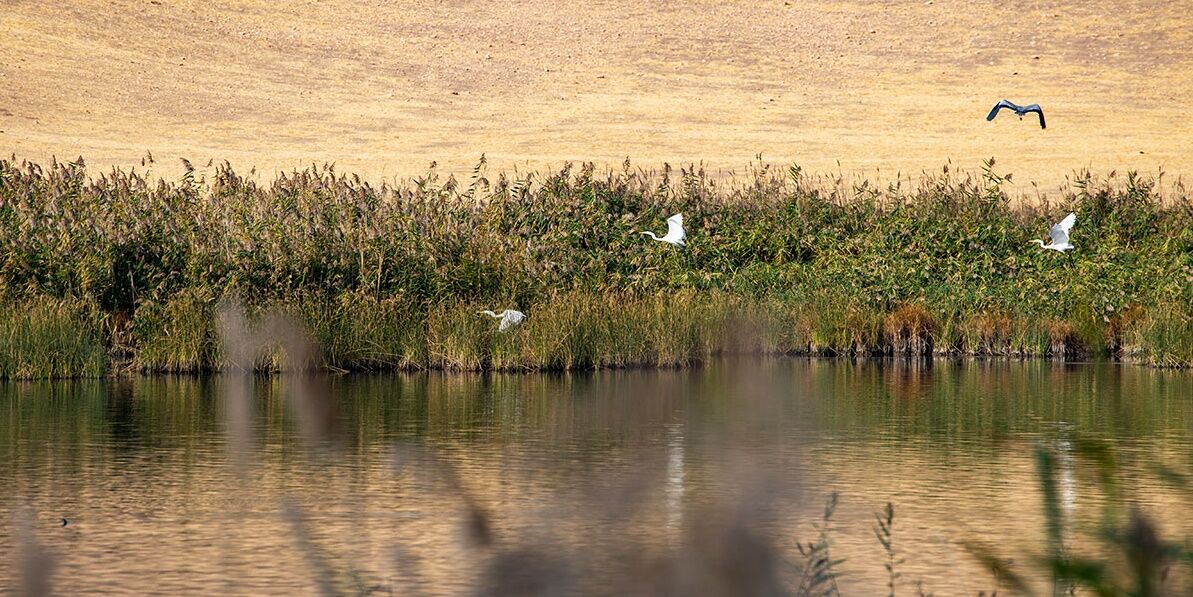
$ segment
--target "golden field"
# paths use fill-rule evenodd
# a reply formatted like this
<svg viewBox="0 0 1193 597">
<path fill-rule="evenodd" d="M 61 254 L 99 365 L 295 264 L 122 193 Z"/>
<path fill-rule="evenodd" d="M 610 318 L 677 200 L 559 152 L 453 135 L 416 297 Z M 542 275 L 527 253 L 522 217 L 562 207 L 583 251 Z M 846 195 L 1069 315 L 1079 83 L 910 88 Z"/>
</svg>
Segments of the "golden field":
<svg viewBox="0 0 1193 597">
<path fill-rule="evenodd" d="M 84 155 L 92 168 L 139 165 L 148 150 L 158 159 L 151 173 L 172 178 L 181 173 L 180 156 L 199 164 L 227 159 L 242 173 L 254 167 L 268 179 L 275 171 L 328 161 L 374 180 L 417 175 L 437 160 L 441 171 L 466 172 L 484 152 L 495 169 L 551 169 L 569 160 L 618 165 L 627 157 L 649 167 L 703 160 L 712 170 L 737 171 L 760 153 L 765 161 L 802 164 L 805 171 L 875 180 L 936 170 L 950 160 L 954 167 L 977 171 L 983 158 L 995 157 L 1024 193 L 1053 189 L 1075 170 L 1165 172 L 1168 181 L 1192 173 L 1193 19 L 1180 3 L 1055 1 L 1019 6 L 941 0 L 878 3 L 805 1 L 750 3 L 513 2 L 310 2 L 119 0 L 48 3 L 8 0 L 0 17 L 0 152 L 43 162 Z M 1048 130 L 1006 114 L 989 124 L 983 116 L 1003 96 L 1019 103 L 1040 102 L 1048 115 Z"/>
</svg>

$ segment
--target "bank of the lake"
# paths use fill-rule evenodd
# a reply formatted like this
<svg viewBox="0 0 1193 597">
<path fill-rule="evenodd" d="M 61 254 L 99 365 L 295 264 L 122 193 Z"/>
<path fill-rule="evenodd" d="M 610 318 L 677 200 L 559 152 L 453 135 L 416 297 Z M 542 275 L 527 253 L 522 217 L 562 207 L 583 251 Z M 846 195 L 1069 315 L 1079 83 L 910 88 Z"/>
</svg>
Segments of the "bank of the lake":
<svg viewBox="0 0 1193 597">
<path fill-rule="evenodd" d="M 1042 357 L 1115 356 L 1166 367 L 1193 364 L 1193 205 L 1179 185 L 1162 194 L 1151 179 L 1078 175 L 1070 188 L 1051 200 L 1012 202 L 993 163 L 979 179 L 941 171 L 914 184 L 856 185 L 807 177 L 797 169 L 760 168 L 733 178 L 710 178 L 701 169 L 599 172 L 583 167 L 547 174 L 489 176 L 482 162 L 470 181 L 427 177 L 379 187 L 325 167 L 281 175 L 266 185 L 223 166 L 165 183 L 134 172 L 89 173 L 82 164 L 0 163 L 0 378 L 94 376 L 125 372 L 212 371 L 225 361 L 216 324 L 221 305 L 244 302 L 250 332 L 262 317 L 282 316 L 306 333 L 318 364 L 337 369 L 553 369 L 686 365 L 721 353 L 914 354 L 943 353 Z M 1071 210 L 1077 214 L 1072 253 L 1059 254 L 1028 244 Z M 639 230 L 664 231 L 667 215 L 682 211 L 689 235 L 682 251 L 638 234 Z M 477 310 L 518 308 L 529 314 L 524 324 L 505 334 Z M 258 367 L 278 367 L 276 350 L 258 356 Z"/>
</svg>

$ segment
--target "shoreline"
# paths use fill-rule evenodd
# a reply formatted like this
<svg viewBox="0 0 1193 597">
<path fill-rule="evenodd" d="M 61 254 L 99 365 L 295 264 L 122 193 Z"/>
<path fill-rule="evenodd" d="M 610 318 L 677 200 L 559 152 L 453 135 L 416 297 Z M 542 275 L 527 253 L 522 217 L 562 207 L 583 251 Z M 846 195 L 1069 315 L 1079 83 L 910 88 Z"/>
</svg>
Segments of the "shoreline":
<svg viewBox="0 0 1193 597">
<path fill-rule="evenodd" d="M 665 302 L 653 297 L 608 297 L 580 294 L 557 297 L 548 305 L 569 306 L 573 312 L 562 317 L 549 312 L 536 317 L 534 310 L 523 324 L 504 333 L 471 306 L 446 307 L 423 314 L 398 313 L 377 302 L 335 315 L 327 304 L 308 302 L 248 310 L 235 302 L 168 304 L 165 317 L 152 327 L 130 321 L 123 330 L 109 332 L 119 339 L 115 349 L 100 327 L 91 326 L 61 301 L 22 305 L 15 311 L 45 320 L 60 317 L 46 329 L 30 331 L 34 326 L 18 327 L 10 337 L 26 338 L 26 357 L 21 363 L 0 337 L 0 379 L 119 378 L 128 376 L 191 375 L 202 377 L 240 370 L 270 375 L 291 372 L 364 373 L 429 371 L 483 373 L 519 373 L 692 368 L 722 358 L 832 359 L 845 361 L 894 360 L 912 363 L 938 360 L 1024 362 L 1106 362 L 1165 369 L 1188 369 L 1188 361 L 1156 361 L 1138 333 L 1131 342 L 1116 337 L 1117 352 L 1089 349 L 1070 327 L 1052 322 L 1034 327 L 1025 319 L 1002 320 L 996 329 L 984 318 L 942 325 L 920 308 L 903 307 L 891 314 L 832 313 L 819 306 L 753 300 L 717 291 L 687 294 Z M 602 315 L 627 309 L 646 314 L 633 319 L 612 320 Z M 92 321 L 110 326 L 110 317 Z"/>
<path fill-rule="evenodd" d="M 1039 355 L 990 355 L 966 353 L 936 353 L 929 355 L 892 355 L 884 354 L 846 355 L 797 352 L 793 353 L 725 353 L 679 365 L 629 365 L 582 369 L 490 369 L 408 368 L 340 369 L 324 368 L 289 371 L 282 369 L 256 369 L 248 374 L 258 379 L 284 379 L 290 375 L 345 379 L 429 374 L 445 376 L 551 376 L 580 374 L 668 372 L 698 371 L 710 365 L 718 366 L 746 361 L 794 362 L 809 362 L 856 366 L 876 366 L 917 369 L 941 366 L 979 365 L 984 366 L 1039 364 L 1043 365 L 1083 367 L 1113 366 L 1150 371 L 1173 373 L 1189 373 L 1193 367 L 1182 365 L 1173 366 L 1155 365 L 1137 359 L 1112 357 L 1066 359 Z M 16 384 L 174 380 L 209 381 L 235 376 L 235 372 L 216 369 L 200 370 L 147 372 L 131 370 L 114 370 L 95 376 L 51 377 L 0 377 L 0 384 Z"/>
</svg>

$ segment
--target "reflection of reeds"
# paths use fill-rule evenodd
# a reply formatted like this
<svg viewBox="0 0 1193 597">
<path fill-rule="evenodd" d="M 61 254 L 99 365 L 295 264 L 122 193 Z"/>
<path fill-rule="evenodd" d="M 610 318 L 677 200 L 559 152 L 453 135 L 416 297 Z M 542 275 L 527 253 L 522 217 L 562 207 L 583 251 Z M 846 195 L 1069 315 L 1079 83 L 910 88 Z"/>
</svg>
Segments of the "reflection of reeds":
<svg viewBox="0 0 1193 597">
<path fill-rule="evenodd" d="M 760 166 L 739 179 L 713 181 L 699 168 L 648 172 L 625 169 L 601 174 L 590 166 L 512 180 L 478 171 L 469 185 L 431 175 L 396 186 L 374 186 L 325 166 L 284 174 L 267 185 L 242 177 L 225 164 L 205 173 L 192 169 L 177 183 L 152 183 L 135 172 L 115 171 L 90 179 L 81 163 L 40 165 L 0 160 L 0 293 L 7 305 L 58 305 L 66 314 L 32 310 L 30 324 L 4 326 L 26 337 L 30 363 L 6 362 L 0 336 L 0 376 L 96 375 L 92 354 L 50 365 L 57 333 L 31 329 L 62 317 L 82 319 L 83 339 L 111 350 L 109 368 L 191 372 L 220 364 L 212 309 L 227 294 L 238 293 L 252 311 L 283 311 L 309 325 L 325 364 L 345 368 L 572 368 L 637 365 L 682 365 L 727 350 L 807 351 L 838 354 L 939 351 L 1031 355 L 1120 352 L 1166 366 L 1193 363 L 1190 327 L 1193 281 L 1189 250 L 1193 216 L 1186 198 L 1161 198 L 1148 181 L 1132 175 L 1124 186 L 1082 175 L 1055 205 L 1012 206 L 990 164 L 981 178 L 961 178 L 946 170 L 913 187 L 846 186 Z M 568 327 L 541 341 L 489 338 L 466 310 L 496 304 L 521 307 L 534 320 Z M 1041 235 L 1056 214 L 1076 210 L 1075 252 L 1063 256 L 1032 250 L 1025 241 Z M 689 245 L 680 252 L 643 241 L 637 233 L 676 211 L 686 214 Z"/>
</svg>

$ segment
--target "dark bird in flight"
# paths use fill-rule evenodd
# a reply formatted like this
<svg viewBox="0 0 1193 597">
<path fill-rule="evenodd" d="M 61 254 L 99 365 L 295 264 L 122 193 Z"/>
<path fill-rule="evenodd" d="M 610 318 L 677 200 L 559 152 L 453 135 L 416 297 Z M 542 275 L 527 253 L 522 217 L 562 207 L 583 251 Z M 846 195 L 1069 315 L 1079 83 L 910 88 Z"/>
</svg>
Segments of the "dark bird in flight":
<svg viewBox="0 0 1193 597">
<path fill-rule="evenodd" d="M 1046 128 L 1045 119 L 1042 109 L 1038 104 L 1032 104 L 1025 106 L 1019 106 L 1003 98 L 995 105 L 986 118 L 987 121 L 992 121 L 1002 108 L 1007 108 L 1012 110 L 1022 119 L 1026 114 L 1034 112 L 1038 114 L 1040 126 L 1042 129 Z"/>
<path fill-rule="evenodd" d="M 68 521 L 66 518 L 62 518 L 61 521 L 62 522 L 61 526 L 64 527 L 68 525 Z"/>
</svg>

